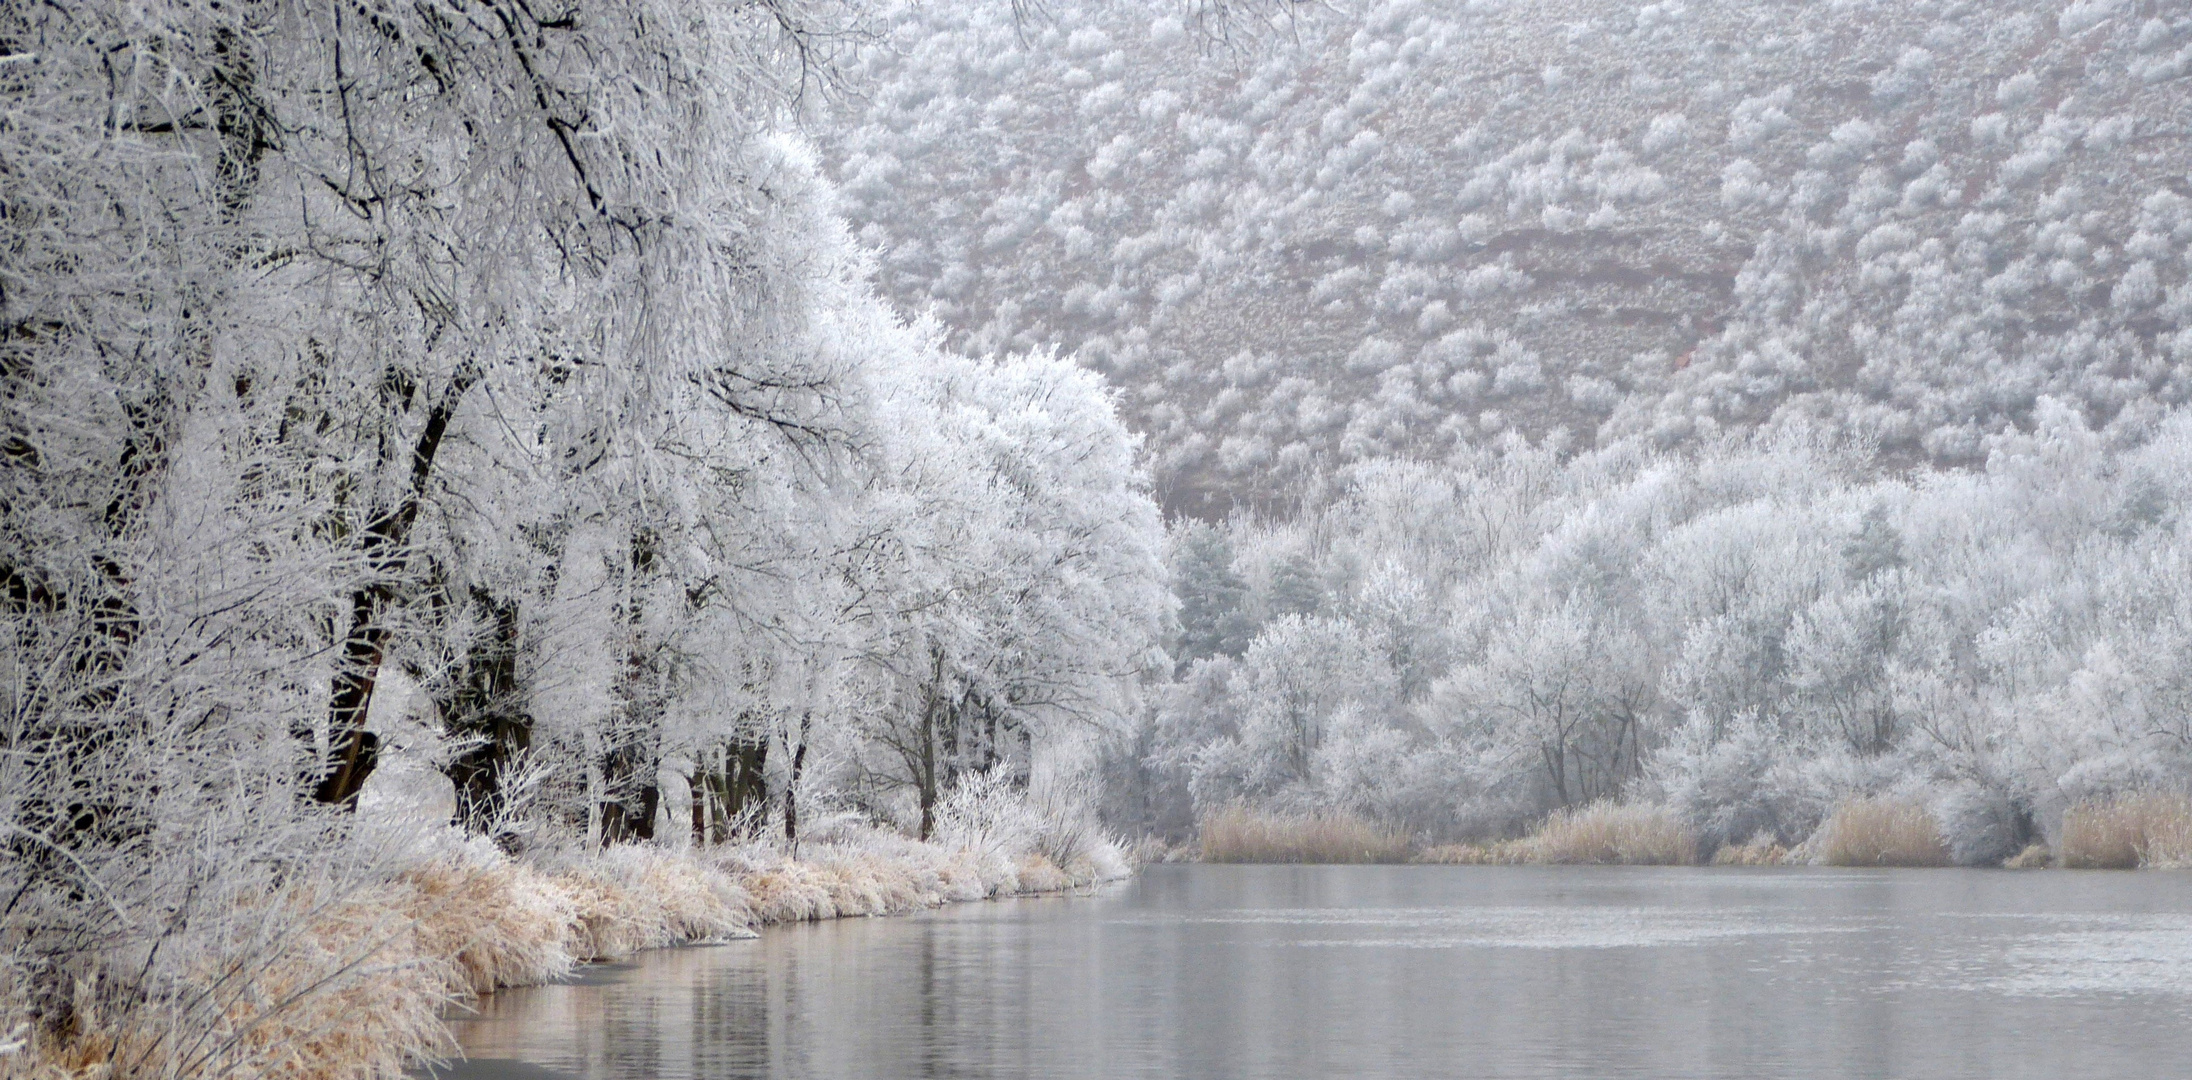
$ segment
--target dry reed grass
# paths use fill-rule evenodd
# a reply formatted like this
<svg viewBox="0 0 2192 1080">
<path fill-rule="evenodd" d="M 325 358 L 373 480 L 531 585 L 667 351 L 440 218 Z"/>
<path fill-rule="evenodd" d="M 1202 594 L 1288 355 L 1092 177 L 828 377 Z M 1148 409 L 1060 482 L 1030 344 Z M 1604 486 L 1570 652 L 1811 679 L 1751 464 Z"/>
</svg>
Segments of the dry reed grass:
<svg viewBox="0 0 2192 1080">
<path fill-rule="evenodd" d="M 756 925 L 799 922 L 838 917 L 893 914 L 945 904 L 1006 895 L 1051 892 L 1091 885 L 1106 878 L 1094 859 L 1069 870 L 1059 867 L 1046 856 L 1032 852 L 1012 857 L 999 852 L 949 851 L 930 845 L 883 842 L 880 848 L 870 845 L 809 845 L 797 862 L 766 852 L 743 853 L 745 868 L 740 878 Z"/>
<path fill-rule="evenodd" d="M 1235 805 L 1207 816 L 1200 825 L 1202 860 L 1217 863 L 1394 863 L 1406 861 L 1409 845 L 1405 836 L 1348 814 L 1332 813 L 1304 815 L 1270 814 Z"/>
<path fill-rule="evenodd" d="M 1951 857 L 1932 815 L 1922 805 L 1901 800 L 1862 798 L 1843 802 L 1830 816 L 1810 845 L 1825 865 L 1851 867 L 1941 867 L 1951 865 Z"/>
<path fill-rule="evenodd" d="M 1743 845 L 1723 845 L 1714 855 L 1711 861 L 1712 866 L 1770 866 L 1783 865 L 1788 861 L 1789 851 L 1770 834 L 1762 832 Z"/>
<path fill-rule="evenodd" d="M 1410 861 L 1419 864 L 1442 865 L 1519 865 L 1529 861 L 1524 842 L 1508 841 L 1489 844 L 1459 843 L 1436 846 L 1424 849 L 1412 857 Z"/>
<path fill-rule="evenodd" d="M 2149 792 L 2079 803 L 2065 812 L 2061 833 L 2061 865 L 2067 868 L 2100 869 L 2168 868 L 2192 865 L 2192 800 L 2178 794 Z"/>
<path fill-rule="evenodd" d="M 2052 865 L 2052 854 L 2046 845 L 2041 843 L 2034 843 L 2029 845 L 2018 854 L 2004 861 L 2002 865 L 2005 869 L 2021 870 L 2028 869 L 2045 869 Z"/>
<path fill-rule="evenodd" d="M 322 885 L 299 885 L 250 903 L 217 942 L 193 941 L 176 985 L 165 998 L 107 1003 L 83 980 L 66 1031 L 38 1031 L 21 1053 L 0 1057 L 0 1076 L 63 1080 L 221 1075 L 307 1080 L 398 1080 L 407 1064 L 455 1048 L 438 1015 L 464 977 L 456 960 L 425 951 L 405 908 L 416 894 L 399 881 L 333 895 Z"/>
<path fill-rule="evenodd" d="M 298 944 L 256 973 L 252 993 L 241 995 L 230 1015 L 246 1067 L 239 1072 L 295 1080 L 396 1080 L 410 1061 L 451 1051 L 455 1043 L 438 1017 L 440 1008 L 463 994 L 465 978 L 457 959 L 428 951 L 407 911 L 416 893 L 397 883 L 324 904 L 309 896 L 293 899 L 298 917 L 314 920 Z"/>
<path fill-rule="evenodd" d="M 88 987 L 68 1033 L 0 1034 L 0 1044 L 22 1041 L 13 1053 L 0 1053 L 0 1080 L 119 1080 L 123 1077 L 186 1077 L 213 1071 L 272 1080 L 401 1080 L 408 1066 L 455 1048 L 438 1011 L 453 1001 L 502 987 L 540 983 L 565 975 L 579 960 L 623 957 L 641 949 L 751 934 L 755 925 L 844 916 L 893 914 L 955 901 L 1087 886 L 1106 876 L 1105 859 L 1089 858 L 1063 869 L 1042 853 L 952 851 L 875 831 L 837 844 L 809 845 L 797 862 L 765 848 L 686 855 L 638 846 L 611 849 L 551 874 L 496 854 L 448 857 L 420 865 L 378 885 L 336 896 L 300 889 L 257 901 L 240 925 L 263 928 L 258 939 L 201 948 L 201 971 L 183 981 L 230 986 L 213 1017 L 184 1042 L 141 1020 L 103 1018 Z M 12 1005 L 2 1015 L 28 1015 Z"/>
<path fill-rule="evenodd" d="M 457 989 L 476 995 L 499 987 L 535 984 L 563 976 L 576 964 L 570 927 L 578 917 L 573 896 L 554 880 L 519 862 L 504 860 L 480 865 L 438 859 L 403 876 L 411 891 L 403 912 L 414 921 L 414 933 L 423 954 L 450 958 L 456 966 Z"/>
<path fill-rule="evenodd" d="M 1523 842 L 1529 862 L 1563 865 L 1694 865 L 1697 859 L 1697 841 L 1694 833 L 1671 811 L 1662 807 L 1599 802 L 1554 812 L 1534 835 Z"/>
</svg>

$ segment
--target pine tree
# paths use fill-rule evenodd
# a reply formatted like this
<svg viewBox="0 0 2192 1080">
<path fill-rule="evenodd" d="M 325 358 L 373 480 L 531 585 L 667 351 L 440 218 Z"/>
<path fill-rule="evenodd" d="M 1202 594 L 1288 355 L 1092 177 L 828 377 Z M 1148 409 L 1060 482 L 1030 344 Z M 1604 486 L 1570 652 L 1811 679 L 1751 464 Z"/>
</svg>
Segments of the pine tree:
<svg viewBox="0 0 2192 1080">
<path fill-rule="evenodd" d="M 1325 607 L 1325 590 L 1313 564 L 1306 555 L 1298 554 L 1287 557 L 1274 569 L 1267 606 L 1272 619 L 1287 615 L 1313 616 Z"/>
<path fill-rule="evenodd" d="M 1887 519 L 1885 507 L 1876 503 L 1864 513 L 1857 531 L 1841 550 L 1851 580 L 1863 581 L 1880 572 L 1902 566 L 1904 562 L 1902 535 Z"/>
<path fill-rule="evenodd" d="M 1180 635 L 1174 658 L 1180 670 L 1196 660 L 1218 655 L 1238 658 L 1245 652 L 1257 629 L 1245 606 L 1249 588 L 1232 567 L 1232 549 L 1224 531 L 1206 523 L 1195 522 L 1183 527 L 1176 542 L 1173 586 L 1180 603 Z"/>
</svg>

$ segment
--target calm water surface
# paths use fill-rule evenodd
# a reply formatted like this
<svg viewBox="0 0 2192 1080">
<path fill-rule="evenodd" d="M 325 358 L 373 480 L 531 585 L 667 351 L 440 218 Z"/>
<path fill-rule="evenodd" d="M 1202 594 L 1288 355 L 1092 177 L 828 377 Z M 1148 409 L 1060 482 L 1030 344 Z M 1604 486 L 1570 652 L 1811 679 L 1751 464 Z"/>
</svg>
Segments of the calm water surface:
<svg viewBox="0 0 2192 1080">
<path fill-rule="evenodd" d="M 1950 1078 L 2192 1077 L 2192 875 L 2165 873 L 1639 869 L 1635 868 L 1157 866 L 1093 896 L 960 905 L 912 917 L 850 920 L 768 931 L 757 941 L 655 953 L 566 985 L 499 992 L 456 1026 L 471 1060 L 445 1073 L 458 1078 L 765 1078 L 1080 1077 L 1271 1078 L 1382 1077 Z"/>
</svg>

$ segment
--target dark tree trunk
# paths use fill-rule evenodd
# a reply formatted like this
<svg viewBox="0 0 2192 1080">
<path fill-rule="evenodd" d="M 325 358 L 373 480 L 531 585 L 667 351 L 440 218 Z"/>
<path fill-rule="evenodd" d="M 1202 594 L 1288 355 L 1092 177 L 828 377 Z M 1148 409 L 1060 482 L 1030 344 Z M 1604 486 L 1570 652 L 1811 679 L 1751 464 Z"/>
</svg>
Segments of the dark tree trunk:
<svg viewBox="0 0 2192 1080">
<path fill-rule="evenodd" d="M 984 725 L 983 755 L 979 768 L 985 772 L 994 767 L 1002 758 L 999 743 L 999 724 L 997 711 L 986 700 L 982 706 Z"/>
<path fill-rule="evenodd" d="M 731 743 L 725 756 L 724 783 L 724 812 L 734 827 L 752 811 L 765 808 L 768 798 L 765 767 L 768 747 L 763 739 L 740 739 Z"/>
<path fill-rule="evenodd" d="M 622 716 L 612 732 L 601 770 L 605 783 L 601 839 L 604 844 L 653 839 L 654 819 L 660 792 L 655 773 L 659 765 L 659 725 L 662 703 L 656 684 L 658 672 L 655 653 L 645 634 L 641 586 L 653 570 L 656 551 L 653 532 L 643 528 L 631 534 L 629 570 L 630 604 L 624 615 L 629 632 L 622 688 Z"/>
<path fill-rule="evenodd" d="M 765 808 L 769 799 L 766 777 L 767 744 L 764 740 L 743 738 L 703 753 L 693 773 L 693 835 L 696 843 L 721 842 L 752 831 L 751 823 L 744 821 L 749 813 Z"/>
<path fill-rule="evenodd" d="M 691 808 L 690 819 L 693 847 L 705 847 L 710 842 L 708 785 L 711 772 L 707 754 L 700 754 L 694 765 L 689 782 Z"/>
<path fill-rule="evenodd" d="M 413 449 L 411 487 L 397 507 L 369 522 L 361 546 L 375 581 L 352 593 L 352 622 L 342 648 L 342 666 L 335 677 L 330 709 L 329 754 L 313 796 L 323 803 L 351 808 L 377 762 L 377 740 L 365 728 L 373 692 L 390 634 L 381 618 L 397 594 L 396 584 L 408 564 L 407 543 L 431 478 L 432 467 L 460 399 L 479 376 L 468 364 L 457 372 L 430 413 Z"/>
<path fill-rule="evenodd" d="M 926 841 L 934 837 L 935 809 L 938 796 L 936 739 L 937 715 L 941 708 L 941 653 L 936 653 L 932 680 L 924 705 L 919 731 L 915 775 L 920 810 L 919 839 Z"/>
<path fill-rule="evenodd" d="M 802 712 L 792 743 L 787 782 L 784 791 L 784 833 L 786 840 L 796 847 L 799 838 L 797 792 L 803 773 L 804 760 L 807 752 L 806 737 L 809 714 Z"/>
<path fill-rule="evenodd" d="M 601 812 L 601 839 L 604 846 L 618 843 L 653 839 L 655 814 L 659 801 L 659 785 L 652 773 L 656 765 L 647 739 L 630 738 L 611 749 L 603 756 L 602 770 L 605 792 Z"/>
<path fill-rule="evenodd" d="M 471 748 L 458 755 L 446 769 L 456 791 L 456 823 L 474 834 L 487 834 L 506 815 L 508 796 L 504 783 L 512 758 L 530 746 L 532 719 L 519 708 L 521 697 L 517 686 L 519 621 L 517 602 L 499 600 L 484 590 L 475 588 L 471 598 L 490 615 L 492 627 L 486 640 L 474 646 L 464 661 L 455 695 L 445 710 L 447 734 L 473 742 Z"/>
</svg>

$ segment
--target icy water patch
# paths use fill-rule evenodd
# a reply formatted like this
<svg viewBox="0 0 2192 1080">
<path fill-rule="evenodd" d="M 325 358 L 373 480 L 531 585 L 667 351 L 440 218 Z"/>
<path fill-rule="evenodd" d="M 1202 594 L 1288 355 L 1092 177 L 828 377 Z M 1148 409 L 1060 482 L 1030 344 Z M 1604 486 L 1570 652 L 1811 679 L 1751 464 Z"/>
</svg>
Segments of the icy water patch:
<svg viewBox="0 0 2192 1080">
<path fill-rule="evenodd" d="M 473 1061 L 449 1071 L 456 1078 L 864 1078 L 868 1077 L 1495 1078 L 2016 1078 L 2192 1076 L 2192 875 L 2161 873 L 1369 866 L 1322 867 L 1160 866 L 1093 897 L 969 904 L 900 919 L 865 919 L 770 930 L 758 941 L 660 953 L 582 984 L 503 992 L 457 1026 Z"/>
</svg>

